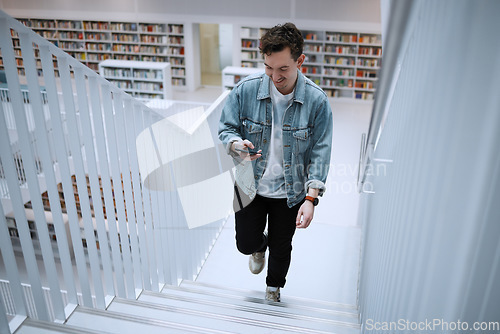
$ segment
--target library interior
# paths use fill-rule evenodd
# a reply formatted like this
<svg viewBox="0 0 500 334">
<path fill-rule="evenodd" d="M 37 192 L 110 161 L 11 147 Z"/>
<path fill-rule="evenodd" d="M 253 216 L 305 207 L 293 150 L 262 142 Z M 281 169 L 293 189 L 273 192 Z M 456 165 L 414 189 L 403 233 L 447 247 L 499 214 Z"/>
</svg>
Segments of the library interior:
<svg viewBox="0 0 500 334">
<path fill-rule="evenodd" d="M 0 334 L 63 333 L 338 333 L 413 332 L 429 320 L 444 333 L 466 330 L 500 333 L 500 247 L 499 202 L 500 81 L 498 0 L 182 0 L 0 0 Z"/>
<path fill-rule="evenodd" d="M 138 164 L 136 169 L 122 165 L 122 150 L 114 154 L 108 145 L 120 145 L 120 126 L 129 126 L 128 115 L 112 129 L 108 127 L 106 110 L 102 116 L 106 123 L 90 125 L 102 118 L 94 114 L 96 93 L 104 106 L 129 97 L 141 103 L 140 107 L 151 111 L 148 122 L 158 124 L 167 119 L 192 134 L 189 140 L 195 140 L 200 112 L 218 114 L 228 94 L 240 80 L 251 74 L 264 72 L 264 59 L 259 49 L 260 39 L 271 27 L 292 21 L 303 36 L 305 60 L 299 71 L 325 92 L 335 118 L 334 164 L 356 166 L 359 140 L 350 141 L 367 130 L 382 58 L 381 3 L 377 0 L 348 0 L 302 2 L 293 0 L 257 1 L 191 1 L 151 0 L 62 1 L 1 0 L 0 9 L 49 43 L 52 61 L 41 43 L 33 39 L 33 59 L 28 59 L 23 41 L 25 32 L 11 27 L 14 63 L 3 56 L 0 71 L 7 72 L 9 64 L 15 64 L 20 91 L 31 90 L 30 71 L 35 71 L 42 96 L 42 109 L 50 107 L 50 84 L 55 84 L 61 107 L 65 109 L 69 103 L 65 95 L 75 95 L 76 127 L 72 127 L 70 115 L 64 110 L 60 137 L 48 138 L 48 154 L 55 161 L 70 159 L 70 166 L 58 166 L 53 180 L 46 176 L 41 148 L 36 145 L 35 174 L 44 180 L 38 188 L 48 230 L 49 244 L 54 253 L 55 278 L 44 264 L 44 236 L 37 226 L 37 200 L 32 192 L 21 188 L 22 206 L 16 210 L 16 203 L 3 198 L 8 229 L 22 284 L 28 284 L 32 281 L 23 246 L 22 229 L 17 215 L 23 208 L 28 222 L 28 229 L 42 286 L 54 287 L 56 279 L 60 290 L 75 290 L 85 306 L 85 283 L 90 287 L 93 305 L 100 306 L 99 285 L 93 275 L 110 276 L 106 261 L 111 261 L 113 270 L 129 263 L 116 257 L 125 253 L 124 240 L 128 239 L 132 257 L 144 255 L 141 247 L 136 255 L 132 232 L 122 234 L 131 227 L 123 224 L 137 205 L 135 191 L 162 173 L 157 170 L 142 170 L 144 152 L 137 148 Z M 147 262 L 152 267 L 156 259 L 159 272 L 152 275 L 150 289 L 157 292 L 163 284 L 176 286 L 181 277 L 184 283 L 213 284 L 235 289 L 263 290 L 265 275 L 248 275 L 248 259 L 237 251 L 234 241 L 234 215 L 225 215 L 223 220 L 206 212 L 216 210 L 197 205 L 188 210 L 180 189 L 169 201 L 180 200 L 181 204 L 168 204 L 167 195 L 156 193 L 153 185 L 146 196 L 151 196 L 150 212 L 144 207 L 145 240 L 152 238 L 159 252 L 149 260 L 133 258 L 132 264 Z M 356 304 L 359 228 L 356 221 L 357 193 L 352 172 L 331 180 L 314 217 L 316 227 L 294 238 L 294 262 L 283 298 L 306 298 L 323 303 Z M 325 251 L 336 253 L 333 267 L 314 269 L 308 258 L 312 253 Z M 305 288 L 299 283 L 307 271 L 317 271 L 320 286 L 332 280 L 340 283 L 326 292 L 311 285 Z M 147 232 L 173 228 L 180 228 L 196 213 L 196 228 L 173 235 L 151 236 Z M 72 155 L 79 145 L 92 145 L 88 138 L 95 140 L 95 152 L 86 152 L 79 163 Z M 77 263 L 82 255 L 88 268 L 89 282 L 83 282 L 84 270 Z M 136 129 L 137 145 L 147 145 L 149 137 Z M 9 281 L 8 265 L 1 263 L 0 280 Z M 15 131 L 15 114 L 6 111 L 13 124 L 7 124 L 12 135 Z M 78 283 L 70 283 L 65 262 L 70 266 Z M 90 122 L 83 123 L 81 108 L 89 108 Z M 125 281 L 105 284 L 118 287 L 138 279 L 127 277 Z M 188 144 L 178 143 L 186 155 L 194 150 Z M 81 133 L 80 143 L 72 143 L 71 132 Z M 210 131 L 216 132 L 217 122 L 208 116 Z M 107 143 L 108 157 L 100 152 L 100 141 Z M 56 215 L 61 215 L 64 231 L 58 230 Z M 215 196 L 199 189 L 196 198 Z M 117 191 L 116 174 L 121 181 L 124 191 Z M 109 142 L 110 131 L 115 131 L 117 142 Z M 99 164 L 109 159 L 109 172 Z M 315 239 L 323 244 L 323 249 L 314 249 Z M 59 201 L 60 213 L 54 211 L 54 200 Z M 80 238 L 84 248 L 70 244 Z M 89 96 L 82 100 L 79 94 L 87 89 Z M 60 51 L 74 60 L 61 60 Z M 162 140 L 158 135 L 155 139 L 161 152 Z M 125 168 L 132 168 L 131 175 L 119 172 Z M 72 223 L 72 209 L 77 218 L 76 228 Z M 81 74 L 74 61 L 85 66 Z M 58 319 L 58 315 L 49 312 L 49 320 Z M 104 88 L 100 77 L 110 84 L 110 88 Z M 102 84 L 100 94 L 91 88 Z M 4 74 L 1 88 L 8 89 Z M 165 145 L 176 145 L 170 136 Z M 71 246 L 64 248 L 60 244 L 63 239 Z M 88 70 L 97 74 L 100 79 L 93 79 Z M 22 103 L 31 109 L 30 98 Z M 165 164 L 171 156 L 158 158 Z M 18 168 L 19 177 L 29 181 Z M 63 173 L 71 174 L 65 184 Z M 3 193 L 11 190 L 5 182 Z M 108 224 L 115 216 L 118 224 Z M 49 184 L 55 182 L 52 195 Z M 232 204 L 232 192 L 226 202 Z M 141 268 L 134 268 L 135 273 L 140 275 Z M 160 223 L 156 216 L 168 221 Z M 91 164 L 99 165 L 93 172 Z M 22 163 L 20 151 L 17 163 Z M 231 267 L 239 268 L 228 274 Z M 127 289 L 125 296 L 134 294 Z M 79 78 L 86 82 L 79 86 Z M 171 265 L 181 268 L 176 272 Z"/>
</svg>

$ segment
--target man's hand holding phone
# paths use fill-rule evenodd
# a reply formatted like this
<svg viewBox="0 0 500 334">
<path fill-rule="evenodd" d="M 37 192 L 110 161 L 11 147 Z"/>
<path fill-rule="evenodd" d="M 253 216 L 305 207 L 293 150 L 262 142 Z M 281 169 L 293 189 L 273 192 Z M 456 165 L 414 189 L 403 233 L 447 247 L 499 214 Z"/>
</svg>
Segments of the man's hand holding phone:
<svg viewBox="0 0 500 334">
<path fill-rule="evenodd" d="M 257 152 L 259 151 L 250 149 L 244 150 L 246 149 L 235 148 L 236 151 L 241 152 L 248 153 L 249 155 L 253 155 L 257 154 Z"/>
<path fill-rule="evenodd" d="M 239 154 L 240 158 L 244 160 L 247 160 L 252 161 L 258 159 L 261 155 L 262 150 L 260 148 L 259 150 L 255 149 L 254 145 L 248 140 L 246 139 L 242 141 L 237 141 L 233 143 L 233 151 L 234 151 Z"/>
</svg>

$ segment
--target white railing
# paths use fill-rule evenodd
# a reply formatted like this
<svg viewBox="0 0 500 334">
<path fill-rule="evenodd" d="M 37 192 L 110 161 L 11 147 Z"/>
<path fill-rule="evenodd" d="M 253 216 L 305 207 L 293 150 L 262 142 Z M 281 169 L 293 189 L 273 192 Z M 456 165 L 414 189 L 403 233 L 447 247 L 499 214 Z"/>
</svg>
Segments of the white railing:
<svg viewBox="0 0 500 334">
<path fill-rule="evenodd" d="M 0 296 L 2 296 L 4 300 L 5 313 L 12 316 L 16 314 L 16 307 L 10 289 L 10 281 L 0 280 Z M 30 284 L 21 283 L 23 293 L 25 297 L 26 303 L 27 316 L 34 319 L 38 319 L 36 304 L 34 303 L 32 289 Z M 45 298 L 48 302 L 50 306 L 51 297 L 49 288 L 43 286 L 43 291 Z M 68 296 L 67 291 L 63 290 L 62 289 L 61 294 L 64 304 L 67 305 L 68 303 Z M 79 304 L 83 304 L 83 299 L 81 293 L 77 293 L 77 299 Z M 54 310 L 49 307 L 48 309 L 49 313 L 49 318 L 55 319 L 54 314 L 53 315 Z M 95 297 L 93 297 L 94 306 L 95 308 Z"/>
<path fill-rule="evenodd" d="M 14 113 L 8 89 L 4 88 L 0 88 L 0 101 L 3 110 L 7 128 L 10 131 L 15 133 L 16 130 Z M 39 156 L 37 148 L 36 139 L 34 135 L 35 123 L 33 115 L 33 111 L 29 102 L 28 90 L 23 89 L 21 91 L 23 98 L 23 103 L 26 115 L 27 124 L 33 149 L 33 153 L 35 157 Z M 12 151 L 16 164 L 17 177 L 21 185 L 24 185 L 26 181 L 26 177 L 22 163 L 19 141 L 11 136 L 12 143 L 11 144 Z M 2 167 L 0 163 L 0 197 L 4 198 L 8 198 L 9 196 L 7 185 L 5 181 L 5 176 Z M 46 119 L 48 119 L 49 115 L 47 104 L 47 96 L 45 92 L 41 92 L 42 103 Z M 37 174 L 42 173 L 40 159 L 35 158 Z"/>
<path fill-rule="evenodd" d="M 363 332 L 483 332 L 498 332 L 500 328 L 499 285 L 500 239 L 500 162 L 498 144 L 500 140 L 500 40 L 498 34 L 500 30 L 500 1 L 401 1 L 392 1 L 391 18 L 384 46 L 384 58 L 368 136 L 361 149 L 359 188 L 361 196 L 359 221 L 363 228 L 362 254 L 359 290 L 359 303 Z"/>
<path fill-rule="evenodd" d="M 31 307 L 36 308 L 36 317 L 42 320 L 63 322 L 76 305 L 105 309 L 113 297 L 135 298 L 142 289 L 159 291 L 164 284 L 176 284 L 183 279 L 193 279 L 198 273 L 225 221 L 224 217 L 197 228 L 190 229 L 185 220 L 176 189 L 152 191 L 142 184 L 137 155 L 136 136 L 165 117 L 110 84 L 97 74 L 0 10 L 0 48 L 8 85 L 8 95 L 4 90 L 0 107 L 0 152 L 2 188 L 2 204 L 0 208 L 0 247 L 10 287 L 10 310 L 15 309 L 16 316 L 32 316 Z M 226 98 L 226 93 L 203 114 L 216 139 L 217 122 Z M 26 296 L 16 259 L 20 251 L 24 260 L 31 296 Z M 18 76 L 13 40 L 20 46 L 26 78 Z M 48 287 L 42 287 L 39 265 L 43 265 Z M 30 201 L 33 217 L 27 216 L 26 197 Z M 27 92 L 22 91 L 20 79 L 26 79 Z M 41 71 L 37 67 L 34 48 L 41 64 Z M 32 298 L 32 306 L 26 301 Z M 46 191 L 47 199 L 41 196 Z"/>
</svg>

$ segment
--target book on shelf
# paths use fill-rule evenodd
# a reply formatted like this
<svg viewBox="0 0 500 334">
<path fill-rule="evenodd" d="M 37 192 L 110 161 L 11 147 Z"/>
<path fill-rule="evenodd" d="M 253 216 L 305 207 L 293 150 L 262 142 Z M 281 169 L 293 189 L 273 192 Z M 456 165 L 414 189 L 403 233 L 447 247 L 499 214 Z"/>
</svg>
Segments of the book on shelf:
<svg viewBox="0 0 500 334">
<path fill-rule="evenodd" d="M 359 39 L 359 43 L 372 44 L 381 44 L 381 40 L 379 35 L 361 35 Z"/>
<path fill-rule="evenodd" d="M 317 39 L 317 34 L 315 33 L 306 33 L 304 37 L 304 38 L 306 41 L 313 40 L 317 40 L 318 38 Z"/>
<path fill-rule="evenodd" d="M 327 32 L 326 35 L 326 41 L 329 42 L 333 42 L 352 43 L 356 43 L 357 41 L 357 34 L 347 34 L 335 33 L 331 33 Z"/>
</svg>

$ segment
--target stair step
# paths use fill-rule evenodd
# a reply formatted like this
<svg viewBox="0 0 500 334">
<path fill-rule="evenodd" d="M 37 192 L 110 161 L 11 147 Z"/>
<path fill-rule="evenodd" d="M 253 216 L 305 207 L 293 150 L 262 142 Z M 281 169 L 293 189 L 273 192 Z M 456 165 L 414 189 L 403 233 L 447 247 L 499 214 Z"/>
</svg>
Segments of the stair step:
<svg viewBox="0 0 500 334">
<path fill-rule="evenodd" d="M 321 317 L 310 311 L 307 316 L 303 310 L 284 309 L 276 306 L 277 303 L 266 302 L 261 299 L 262 304 L 240 300 L 229 300 L 223 297 L 216 297 L 187 292 L 180 289 L 171 288 L 173 289 L 166 289 L 161 293 L 157 293 L 145 291 L 139 296 L 139 301 L 177 308 L 183 308 L 203 312 L 208 312 L 224 316 L 229 315 L 237 318 L 236 321 L 240 321 L 241 317 L 253 323 L 270 323 L 272 328 L 276 328 L 281 325 L 298 327 L 302 328 L 299 332 L 306 328 L 315 330 L 339 333 L 359 333 L 360 326 L 357 322 L 357 317 L 353 317 L 349 318 L 344 315 L 341 320 L 335 319 L 334 317 L 340 318 L 339 314 L 320 314 Z M 341 321 L 347 318 L 349 321 Z"/>
<path fill-rule="evenodd" d="M 84 328 L 50 322 L 43 321 L 27 318 L 22 324 L 15 332 L 17 334 L 53 334 L 57 333 L 74 334 L 100 334 L 105 333 L 101 330 L 90 330 Z"/>
<path fill-rule="evenodd" d="M 154 319 L 149 316 L 140 316 L 136 314 L 127 314 L 115 312 L 108 310 L 107 311 L 78 306 L 66 322 L 68 325 L 81 327 L 87 330 L 94 330 L 100 333 L 119 334 L 135 334 L 139 333 L 158 334 L 186 334 L 190 333 L 211 334 L 226 334 L 235 333 L 221 330 L 216 330 L 204 328 L 195 325 L 197 321 L 193 321 L 189 324 L 182 324 L 161 319 Z"/>
<path fill-rule="evenodd" d="M 124 314 L 160 319 L 164 319 L 184 324 L 194 324 L 199 327 L 228 330 L 233 333 L 252 334 L 257 332 L 262 333 L 330 333 L 353 334 L 359 333 L 359 329 L 346 327 L 334 326 L 330 324 L 314 324 L 314 326 L 289 319 L 285 322 L 273 322 L 263 315 L 255 315 L 251 318 L 249 313 L 243 314 L 235 315 L 236 311 L 228 312 L 217 312 L 216 307 L 203 307 L 197 310 L 193 308 L 194 303 L 189 306 L 192 308 L 184 308 L 177 305 L 167 305 L 141 301 L 137 301 L 116 298 L 107 309 Z M 321 328 L 310 328 L 312 327 L 323 327 Z"/>
<path fill-rule="evenodd" d="M 297 304 L 283 303 L 277 303 L 265 301 L 263 295 L 257 297 L 249 296 L 236 296 L 232 295 L 229 297 L 222 293 L 204 293 L 200 293 L 198 290 L 185 287 L 177 287 L 167 286 L 159 293 L 173 299 L 188 301 L 194 301 L 200 304 L 218 306 L 232 309 L 236 307 L 240 310 L 255 313 L 273 314 L 277 316 L 288 318 L 292 317 L 295 318 L 299 317 L 303 319 L 321 319 L 352 324 L 359 324 L 358 312 L 344 311 L 337 311 Z M 139 300 L 146 300 L 145 298 L 153 299 L 158 293 L 144 291 Z"/>
<path fill-rule="evenodd" d="M 224 287 L 210 284 L 183 280 L 180 285 L 180 288 L 185 289 L 189 291 L 207 295 L 222 296 L 235 299 L 253 301 L 258 303 L 262 303 L 265 296 L 264 290 L 260 291 L 239 289 L 230 287 Z M 309 309 L 322 312 L 340 312 L 344 314 L 349 314 L 358 319 L 358 310 L 356 306 L 318 300 L 308 299 L 297 297 L 287 296 L 283 290 L 281 293 L 281 302 L 276 304 L 277 306 L 286 308 Z M 163 288 L 163 292 L 172 287 L 167 285 Z"/>
</svg>

